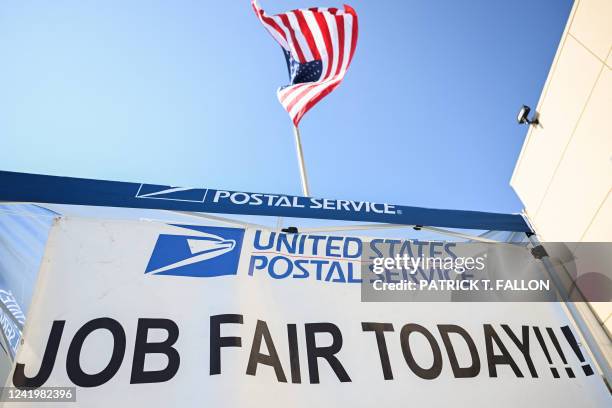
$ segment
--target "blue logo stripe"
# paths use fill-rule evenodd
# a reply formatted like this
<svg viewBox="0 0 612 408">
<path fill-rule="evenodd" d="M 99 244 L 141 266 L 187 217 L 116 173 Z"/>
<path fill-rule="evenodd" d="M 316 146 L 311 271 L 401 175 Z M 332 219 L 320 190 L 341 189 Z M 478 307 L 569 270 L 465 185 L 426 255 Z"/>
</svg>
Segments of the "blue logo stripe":
<svg viewBox="0 0 612 408">
<path fill-rule="evenodd" d="M 244 229 L 218 227 L 179 225 L 174 226 L 194 231 L 196 232 L 188 235 L 168 234 L 160 234 L 158 238 L 145 272 L 147 274 L 198 277 L 209 277 L 231 275 L 236 275 L 244 234 Z"/>
</svg>

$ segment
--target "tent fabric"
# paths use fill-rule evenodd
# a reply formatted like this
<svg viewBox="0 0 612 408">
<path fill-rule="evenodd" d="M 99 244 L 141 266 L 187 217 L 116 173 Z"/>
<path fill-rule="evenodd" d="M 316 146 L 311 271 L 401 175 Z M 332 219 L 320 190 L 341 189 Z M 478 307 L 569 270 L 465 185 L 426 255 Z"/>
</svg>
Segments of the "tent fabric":
<svg viewBox="0 0 612 408">
<path fill-rule="evenodd" d="M 328 200 L 310 197 L 238 192 L 200 188 L 181 188 L 169 186 L 29 174 L 0 171 L 0 201 L 46 203 L 169 210 L 175 211 L 272 216 L 376 222 L 381 223 L 469 229 L 523 232 L 529 233 L 533 232 L 523 217 L 518 214 L 503 214 L 486 212 L 437 209 L 341 200 Z M 226 198 L 237 196 L 240 200 L 218 199 L 221 195 Z"/>
<path fill-rule="evenodd" d="M 160 222 L 194 224 L 203 223 L 212 225 L 227 226 L 224 222 L 201 218 L 190 215 L 152 209 L 112 208 L 55 204 L 43 204 L 39 205 L 14 203 L 16 204 L 0 204 L 0 290 L 11 292 L 26 315 L 32 297 L 50 229 L 55 218 L 60 216 L 94 218 L 155 220 Z M 489 231 L 480 236 L 506 242 L 524 239 L 525 233 L 513 232 Z M 13 364 L 12 358 L 3 343 L 0 353 L 0 379 L 6 378 Z M 259 221 L 250 216 L 240 216 L 250 221 Z M 377 236 L 385 231 L 376 230 Z"/>
<path fill-rule="evenodd" d="M 30 302 L 38 271 L 44 252 L 47 239 L 53 220 L 59 214 L 44 208 L 30 204 L 21 205 L 0 205 L 0 290 L 10 290 L 23 311 L 26 312 Z"/>
<path fill-rule="evenodd" d="M 0 337 L 0 381 L 4 379 L 10 372 L 13 362 L 13 348 L 21 337 L 19 327 L 13 322 L 13 318 L 23 324 L 32 297 L 50 229 L 54 218 L 58 215 L 54 212 L 32 204 L 22 204 L 20 205 L 0 205 L 0 298 L 6 308 L 0 311 L 1 320 L 0 329 L 3 333 Z M 18 332 L 18 337 L 13 337 L 12 343 L 8 345 L 7 334 Z M 12 316 L 6 315 L 11 312 Z"/>
</svg>

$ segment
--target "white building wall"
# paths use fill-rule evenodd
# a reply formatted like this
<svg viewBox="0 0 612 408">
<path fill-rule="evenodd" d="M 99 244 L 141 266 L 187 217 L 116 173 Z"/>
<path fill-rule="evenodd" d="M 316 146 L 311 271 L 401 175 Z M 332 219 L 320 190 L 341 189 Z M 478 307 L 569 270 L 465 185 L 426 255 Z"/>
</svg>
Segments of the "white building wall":
<svg viewBox="0 0 612 408">
<path fill-rule="evenodd" d="M 612 0 L 577 0 L 571 13 L 537 107 L 540 125 L 530 127 L 510 183 L 524 204 L 526 213 L 541 240 L 571 242 L 612 242 L 612 108 Z M 591 304 L 603 326 L 612 332 L 612 303 Z"/>
</svg>

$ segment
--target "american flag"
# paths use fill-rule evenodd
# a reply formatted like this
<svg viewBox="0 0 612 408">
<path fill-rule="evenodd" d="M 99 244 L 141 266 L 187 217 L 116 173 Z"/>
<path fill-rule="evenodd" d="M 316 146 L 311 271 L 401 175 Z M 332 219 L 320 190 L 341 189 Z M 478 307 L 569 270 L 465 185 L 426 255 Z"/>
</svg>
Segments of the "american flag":
<svg viewBox="0 0 612 408">
<path fill-rule="evenodd" d="M 266 29 L 281 46 L 285 55 L 291 83 L 278 89 L 277 94 L 279 100 L 297 127 L 304 114 L 339 85 L 347 71 L 355 51 L 358 34 L 358 19 L 355 10 L 348 5 L 344 5 L 344 11 L 337 8 L 312 8 L 295 10 L 272 16 L 267 15 L 258 5 L 256 0 L 252 0 L 252 5 L 259 19 Z"/>
</svg>

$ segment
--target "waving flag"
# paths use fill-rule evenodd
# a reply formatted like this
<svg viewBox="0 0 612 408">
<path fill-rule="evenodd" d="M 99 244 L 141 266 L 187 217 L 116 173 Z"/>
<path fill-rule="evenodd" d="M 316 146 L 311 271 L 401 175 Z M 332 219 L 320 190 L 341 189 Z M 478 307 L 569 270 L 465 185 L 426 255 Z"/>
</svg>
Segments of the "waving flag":
<svg viewBox="0 0 612 408">
<path fill-rule="evenodd" d="M 314 8 L 295 10 L 272 16 L 267 15 L 258 5 L 256 0 L 252 0 L 252 5 L 259 19 L 267 30 L 281 46 L 284 52 L 289 72 L 290 84 L 278 89 L 277 94 L 280 101 L 289 114 L 296 127 L 305 113 L 340 84 L 350 64 L 356 47 L 358 32 L 358 21 L 356 13 L 350 6 L 344 4 L 344 11 L 337 8 Z"/>
</svg>

